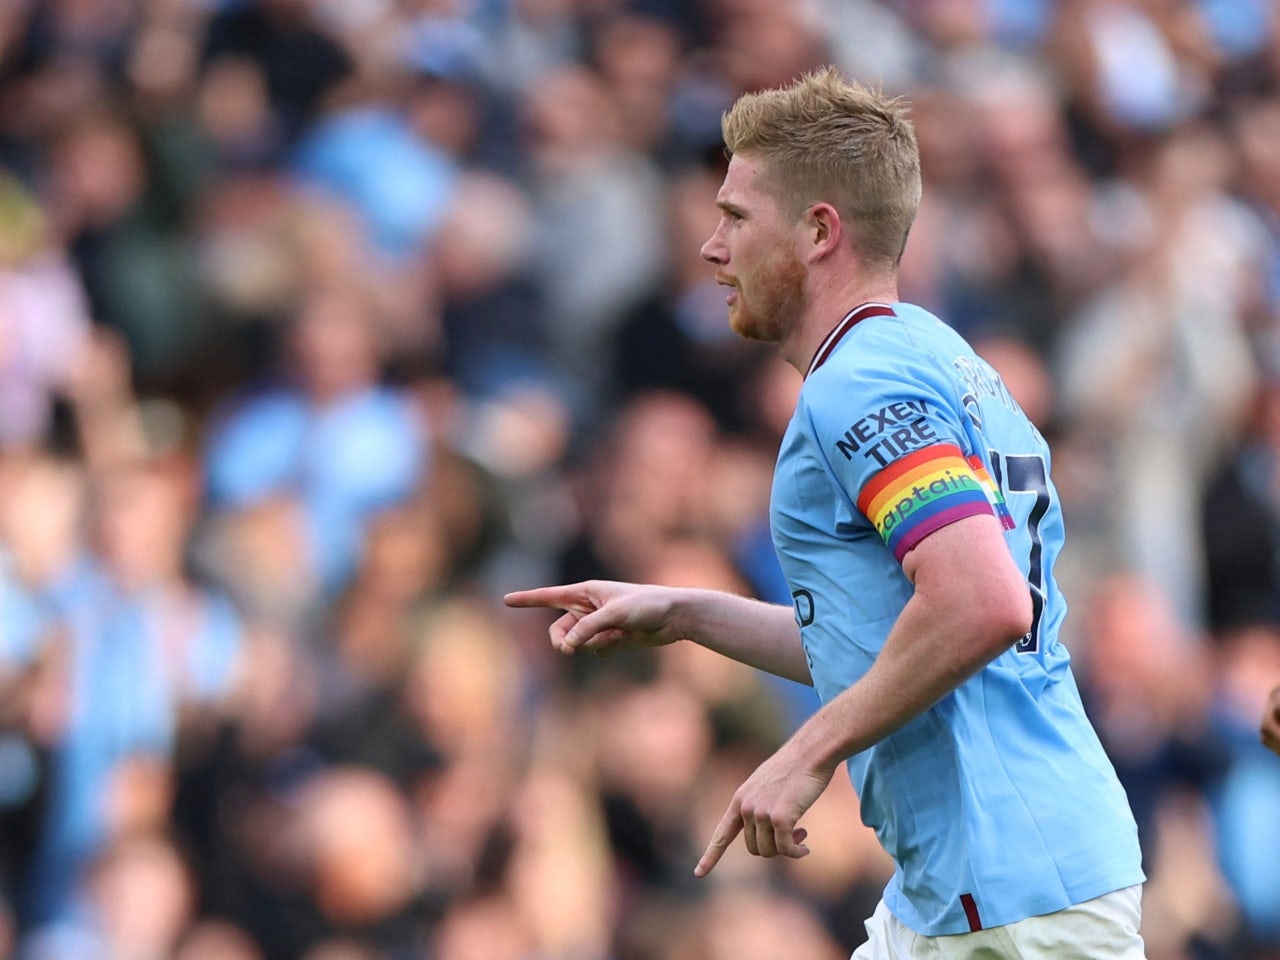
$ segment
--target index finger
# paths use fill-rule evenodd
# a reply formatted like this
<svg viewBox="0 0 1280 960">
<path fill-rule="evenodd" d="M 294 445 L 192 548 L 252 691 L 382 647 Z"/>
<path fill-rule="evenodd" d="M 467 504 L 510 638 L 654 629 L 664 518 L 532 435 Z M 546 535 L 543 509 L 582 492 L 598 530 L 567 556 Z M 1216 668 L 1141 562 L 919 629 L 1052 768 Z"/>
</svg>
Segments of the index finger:
<svg viewBox="0 0 1280 960">
<path fill-rule="evenodd" d="M 504 604 L 511 607 L 551 607 L 561 609 L 568 609 L 578 592 L 567 586 L 551 586 L 510 592 L 504 595 L 503 600 Z"/>
<path fill-rule="evenodd" d="M 694 877 L 705 877 L 716 865 L 731 842 L 744 828 L 736 797 L 715 828 L 710 842 L 694 869 Z"/>
</svg>

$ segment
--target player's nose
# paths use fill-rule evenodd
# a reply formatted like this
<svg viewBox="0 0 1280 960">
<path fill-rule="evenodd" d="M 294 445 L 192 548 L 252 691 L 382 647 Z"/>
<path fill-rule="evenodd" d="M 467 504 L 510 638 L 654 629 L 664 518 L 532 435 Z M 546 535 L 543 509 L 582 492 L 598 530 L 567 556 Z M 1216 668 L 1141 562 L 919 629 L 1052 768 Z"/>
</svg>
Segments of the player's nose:
<svg viewBox="0 0 1280 960">
<path fill-rule="evenodd" d="M 721 231 L 718 227 L 708 240 L 704 242 L 700 250 L 702 258 L 716 265 L 723 265 L 728 261 L 727 250 L 721 238 Z"/>
</svg>

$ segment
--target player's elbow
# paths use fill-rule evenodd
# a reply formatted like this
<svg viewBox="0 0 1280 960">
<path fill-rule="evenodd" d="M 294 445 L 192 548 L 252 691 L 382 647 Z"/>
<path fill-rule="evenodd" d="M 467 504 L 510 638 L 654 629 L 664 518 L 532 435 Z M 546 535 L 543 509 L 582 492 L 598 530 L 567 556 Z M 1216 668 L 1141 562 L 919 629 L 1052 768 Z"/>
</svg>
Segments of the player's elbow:
<svg viewBox="0 0 1280 960">
<path fill-rule="evenodd" d="M 1034 613 L 1032 597 L 1025 581 L 1020 581 L 992 595 L 984 606 L 984 625 L 983 634 L 990 639 L 992 657 L 997 655 L 1027 635 L 1032 626 Z"/>
</svg>

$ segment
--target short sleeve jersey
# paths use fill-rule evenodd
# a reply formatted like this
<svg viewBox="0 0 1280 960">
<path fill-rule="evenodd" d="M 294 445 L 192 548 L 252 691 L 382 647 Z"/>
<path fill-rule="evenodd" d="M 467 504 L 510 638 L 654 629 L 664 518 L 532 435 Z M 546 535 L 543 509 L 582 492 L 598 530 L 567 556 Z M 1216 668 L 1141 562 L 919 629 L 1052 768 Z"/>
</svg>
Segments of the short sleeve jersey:
<svg viewBox="0 0 1280 960">
<path fill-rule="evenodd" d="M 960 933 L 1049 913 L 1143 881 L 1136 828 L 1126 797 L 1083 709 L 1058 630 L 1067 609 L 1052 572 L 1065 535 L 1046 443 L 995 372 L 960 336 L 920 307 L 903 304 L 860 306 L 833 330 L 814 357 L 780 450 L 770 504 L 773 539 L 793 597 L 813 683 L 825 703 L 867 672 L 914 589 L 901 567 L 904 556 L 930 534 L 967 516 L 992 515 L 999 521 L 1033 598 L 1034 626 L 1024 638 L 931 708 L 847 764 L 867 822 L 897 865 L 885 895 L 887 907 L 909 928 L 929 936 Z"/>
</svg>

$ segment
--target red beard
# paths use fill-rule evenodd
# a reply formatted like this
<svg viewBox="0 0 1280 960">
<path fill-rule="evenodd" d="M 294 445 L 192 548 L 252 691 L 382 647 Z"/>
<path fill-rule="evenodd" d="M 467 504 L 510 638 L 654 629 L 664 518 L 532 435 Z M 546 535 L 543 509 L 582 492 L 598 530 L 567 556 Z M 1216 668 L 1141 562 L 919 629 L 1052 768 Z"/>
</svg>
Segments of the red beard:
<svg viewBox="0 0 1280 960">
<path fill-rule="evenodd" d="M 757 270 L 743 278 L 734 286 L 737 296 L 729 311 L 729 323 L 734 332 L 747 339 L 763 342 L 777 343 L 798 324 L 804 308 L 806 271 L 799 259 L 789 251 L 780 255 L 774 266 Z"/>
</svg>

